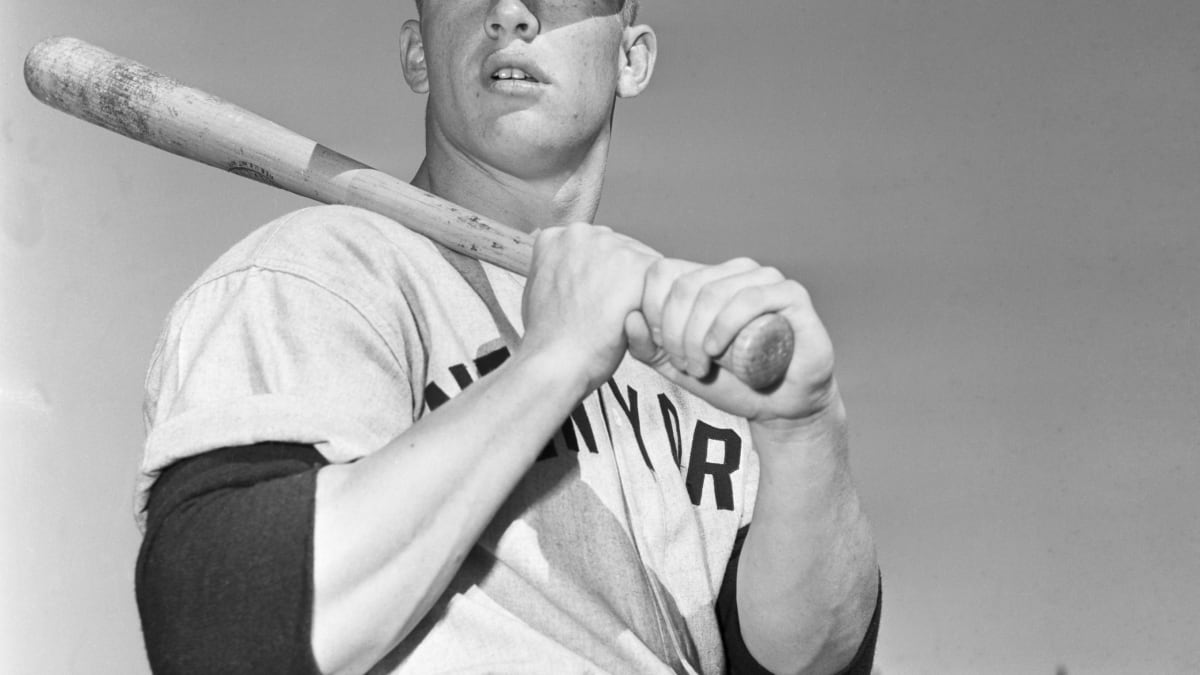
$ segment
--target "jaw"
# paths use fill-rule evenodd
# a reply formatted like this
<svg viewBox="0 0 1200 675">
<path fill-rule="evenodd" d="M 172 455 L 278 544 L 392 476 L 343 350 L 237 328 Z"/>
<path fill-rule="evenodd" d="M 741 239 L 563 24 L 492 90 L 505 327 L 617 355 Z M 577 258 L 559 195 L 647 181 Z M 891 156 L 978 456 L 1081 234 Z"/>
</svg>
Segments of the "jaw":
<svg viewBox="0 0 1200 675">
<path fill-rule="evenodd" d="M 427 126 L 426 157 L 423 166 L 431 192 L 515 227 L 529 230 L 577 222 L 590 222 L 594 219 L 599 202 L 609 147 L 609 134 L 606 130 L 587 143 L 566 146 L 552 139 L 532 137 L 510 128 L 527 124 L 517 119 L 519 112 L 498 120 L 491 130 L 495 137 L 482 144 L 478 138 L 464 143 L 447 135 L 435 122 Z"/>
<path fill-rule="evenodd" d="M 473 134 L 465 138 L 445 137 L 444 141 L 473 161 L 527 181 L 553 180 L 561 176 L 586 171 L 596 155 L 607 156 L 609 126 L 606 122 L 587 129 L 571 124 L 575 120 L 547 114 L 536 106 L 524 106 L 511 100 L 521 96 L 507 96 L 495 114 L 482 117 L 472 125 Z"/>
<path fill-rule="evenodd" d="M 602 91 L 588 97 L 556 85 L 527 79 L 488 77 L 482 85 L 472 82 L 455 90 L 451 96 L 430 96 L 426 122 L 433 133 L 428 142 L 449 145 L 473 160 L 527 180 L 540 180 L 574 172 L 589 161 L 597 147 L 607 152 L 615 94 L 605 102 Z"/>
</svg>

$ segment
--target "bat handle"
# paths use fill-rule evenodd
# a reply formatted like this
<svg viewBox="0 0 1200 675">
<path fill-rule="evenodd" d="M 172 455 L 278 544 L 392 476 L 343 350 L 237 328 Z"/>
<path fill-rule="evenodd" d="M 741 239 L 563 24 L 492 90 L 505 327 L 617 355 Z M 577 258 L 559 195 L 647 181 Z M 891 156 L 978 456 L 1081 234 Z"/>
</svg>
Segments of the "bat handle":
<svg viewBox="0 0 1200 675">
<path fill-rule="evenodd" d="M 782 316 L 776 313 L 761 315 L 748 324 L 740 331 L 726 351 L 716 359 L 717 364 L 734 374 L 737 378 L 752 388 L 761 391 L 769 389 L 779 383 L 786 374 L 792 358 L 795 344 L 794 335 L 790 323 Z"/>
</svg>

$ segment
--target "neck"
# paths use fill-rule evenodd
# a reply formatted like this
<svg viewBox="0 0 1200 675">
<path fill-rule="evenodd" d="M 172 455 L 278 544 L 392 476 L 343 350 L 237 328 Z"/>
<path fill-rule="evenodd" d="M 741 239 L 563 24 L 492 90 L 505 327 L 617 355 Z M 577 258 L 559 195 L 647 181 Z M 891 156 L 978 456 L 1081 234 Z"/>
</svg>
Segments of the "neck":
<svg viewBox="0 0 1200 675">
<path fill-rule="evenodd" d="M 482 162 L 464 153 L 431 127 L 426 136 L 426 156 L 412 180 L 414 185 L 461 206 L 525 232 L 577 222 L 592 222 L 598 209 L 610 137 L 606 129 L 582 152 L 568 153 L 558 168 L 528 176 L 519 176 Z"/>
</svg>

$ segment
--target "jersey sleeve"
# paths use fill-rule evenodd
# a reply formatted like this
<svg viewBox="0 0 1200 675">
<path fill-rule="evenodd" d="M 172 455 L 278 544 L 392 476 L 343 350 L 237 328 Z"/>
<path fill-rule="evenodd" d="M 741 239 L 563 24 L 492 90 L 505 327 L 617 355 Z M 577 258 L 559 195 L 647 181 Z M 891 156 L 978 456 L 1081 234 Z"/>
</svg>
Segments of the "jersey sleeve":
<svg viewBox="0 0 1200 675">
<path fill-rule="evenodd" d="M 409 372 L 412 346 L 403 344 L 404 330 L 393 326 L 405 316 L 378 316 L 367 303 L 350 300 L 319 278 L 296 271 L 251 264 L 202 282 L 182 299 L 170 316 L 147 377 L 145 413 L 148 434 L 138 487 L 137 509 L 140 525 L 148 488 L 161 470 L 180 459 L 210 450 L 273 441 L 312 445 L 330 462 L 351 461 L 372 452 L 412 423 L 415 389 Z"/>
<path fill-rule="evenodd" d="M 316 472 L 326 461 L 312 446 L 264 442 L 253 446 L 216 450 L 178 462 L 165 470 L 150 492 L 146 530 L 136 568 L 136 595 L 148 660 L 155 673 L 260 673 L 319 674 L 311 649 L 313 529 Z"/>
</svg>

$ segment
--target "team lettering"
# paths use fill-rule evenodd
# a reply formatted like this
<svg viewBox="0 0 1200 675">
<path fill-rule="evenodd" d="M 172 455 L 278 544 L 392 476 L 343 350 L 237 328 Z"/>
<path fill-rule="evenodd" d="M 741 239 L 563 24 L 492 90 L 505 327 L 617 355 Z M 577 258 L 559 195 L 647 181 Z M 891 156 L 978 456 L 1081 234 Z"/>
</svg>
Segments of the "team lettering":
<svg viewBox="0 0 1200 675">
<path fill-rule="evenodd" d="M 742 438 L 735 430 L 713 426 L 697 419 L 685 454 L 686 439 L 682 432 L 679 413 L 668 396 L 659 392 L 657 396 L 658 410 L 676 470 L 685 471 L 685 482 L 692 504 L 700 506 L 705 490 L 711 489 L 716 506 L 720 510 L 734 510 L 733 474 L 741 467 Z M 641 395 L 633 386 L 622 386 L 613 378 L 596 391 L 605 431 L 612 437 L 610 415 L 620 414 L 629 424 L 647 470 L 655 471 L 643 434 Z M 599 453 L 594 426 L 584 406 L 580 404 L 564 422 L 559 430 L 538 456 L 538 461 L 544 461 L 570 453 Z M 481 377 L 493 371 L 509 357 L 509 349 L 502 347 L 473 360 L 474 370 Z M 429 410 L 435 410 L 449 400 L 450 396 L 434 381 L 425 386 L 425 400 Z M 448 370 L 461 391 L 474 382 L 467 364 L 458 364 Z"/>
</svg>

